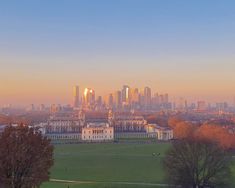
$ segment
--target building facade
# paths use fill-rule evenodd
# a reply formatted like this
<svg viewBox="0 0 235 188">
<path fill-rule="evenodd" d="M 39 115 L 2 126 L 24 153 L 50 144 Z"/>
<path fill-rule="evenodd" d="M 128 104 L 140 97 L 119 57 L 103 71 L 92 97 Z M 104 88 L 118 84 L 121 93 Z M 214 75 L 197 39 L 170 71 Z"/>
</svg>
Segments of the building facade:
<svg viewBox="0 0 235 188">
<path fill-rule="evenodd" d="M 82 128 L 85 124 L 85 113 L 82 111 L 78 111 L 74 114 L 66 115 L 65 114 L 61 115 L 54 115 L 49 118 L 48 123 L 47 121 L 43 127 L 44 127 L 45 135 L 49 138 L 53 140 L 60 139 L 79 139 L 80 137 L 81 132 Z"/>
<path fill-rule="evenodd" d="M 101 141 L 112 141 L 114 138 L 114 128 L 109 126 L 109 124 L 107 123 L 88 123 L 87 126 L 82 128 L 82 131 L 81 140 L 86 141 L 96 142 Z"/>
<path fill-rule="evenodd" d="M 173 129 L 169 128 L 170 127 L 165 127 L 159 126 L 155 124 L 149 124 L 147 125 L 146 126 L 146 131 L 150 134 L 155 134 L 155 135 L 158 140 L 167 141 L 173 139 Z"/>
<path fill-rule="evenodd" d="M 145 120 L 143 116 L 132 114 L 134 113 L 114 113 L 111 111 L 109 111 L 108 117 L 110 125 L 112 125 L 114 128 L 115 133 L 122 132 L 145 132 L 145 125 L 147 125 L 147 121 Z"/>
<path fill-rule="evenodd" d="M 132 113 L 114 113 L 111 109 L 108 114 L 104 113 L 97 113 L 99 112 L 89 114 L 87 111 L 85 116 L 85 113 L 81 110 L 76 113 L 72 115 L 68 116 L 64 115 L 62 116 L 58 116 L 54 115 L 46 122 L 42 125 L 38 126 L 43 129 L 42 133 L 49 138 L 53 140 L 74 140 L 87 142 L 92 142 L 111 141 L 115 139 L 130 138 L 155 138 L 159 140 L 169 140 L 173 138 L 173 130 L 169 128 L 165 127 L 161 127 L 155 124 L 148 124 L 143 116 Z"/>
<path fill-rule="evenodd" d="M 79 106 L 80 101 L 79 100 L 79 86 L 74 86 L 73 91 L 73 106 L 74 108 L 78 108 Z"/>
</svg>

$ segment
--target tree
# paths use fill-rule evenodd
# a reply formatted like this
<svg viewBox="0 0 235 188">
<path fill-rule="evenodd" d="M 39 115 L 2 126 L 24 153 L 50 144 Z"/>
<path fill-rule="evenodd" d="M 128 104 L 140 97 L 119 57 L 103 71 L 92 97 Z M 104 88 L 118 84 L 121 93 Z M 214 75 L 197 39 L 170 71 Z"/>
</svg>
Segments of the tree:
<svg viewBox="0 0 235 188">
<path fill-rule="evenodd" d="M 179 186 L 183 188 L 210 188 L 221 187 L 226 186 L 226 182 L 228 182 L 230 175 L 230 168 L 231 156 L 224 150 L 213 142 L 207 140 L 203 140 L 191 139 L 187 138 L 187 139 L 178 140 L 174 142 L 171 149 L 167 153 L 164 159 L 164 165 L 169 182 L 176 186 Z"/>
<path fill-rule="evenodd" d="M 3 132 L 0 137 L 0 187 L 13 188 L 26 188 L 39 187 L 42 182 L 49 180 L 49 169 L 53 164 L 53 147 L 50 142 L 46 137 L 43 137 L 38 129 L 26 127 L 21 125 L 15 127 L 11 126 L 7 126 Z"/>
<path fill-rule="evenodd" d="M 222 127 L 222 125 L 209 125 L 205 124 L 201 126 L 200 127 L 195 133 L 195 135 L 199 138 L 206 138 L 211 140 L 212 141 L 216 142 L 222 147 L 226 149 L 234 149 L 235 147 L 235 138 L 234 134 L 229 133 L 229 131 L 225 128 Z"/>
<path fill-rule="evenodd" d="M 172 128 L 173 128 L 179 123 L 184 121 L 180 118 L 176 116 L 173 116 L 169 118 L 168 121 L 168 125 Z"/>
<path fill-rule="evenodd" d="M 192 136 L 193 135 L 195 130 L 196 130 L 196 126 L 195 126 L 190 123 L 183 121 L 181 122 L 176 124 L 173 129 L 174 133 L 174 138 L 179 139 L 187 138 Z"/>
</svg>

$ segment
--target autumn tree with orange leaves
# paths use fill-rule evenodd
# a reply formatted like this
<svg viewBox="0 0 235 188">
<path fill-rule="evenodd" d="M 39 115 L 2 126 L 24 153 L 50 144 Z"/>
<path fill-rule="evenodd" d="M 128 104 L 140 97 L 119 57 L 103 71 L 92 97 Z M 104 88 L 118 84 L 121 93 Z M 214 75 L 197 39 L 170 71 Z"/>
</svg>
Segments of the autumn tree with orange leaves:
<svg viewBox="0 0 235 188">
<path fill-rule="evenodd" d="M 195 139 L 205 139 L 218 143 L 222 148 L 227 149 L 235 149 L 235 135 L 231 133 L 229 133 L 228 129 L 223 127 L 224 126 L 216 125 L 212 125 L 204 124 L 200 126 L 195 125 L 191 124 L 193 123 L 187 122 L 177 117 L 170 117 L 168 121 L 168 125 L 173 129 L 174 133 L 174 138 L 177 139 L 181 139 L 191 137 L 195 137 Z"/>
<path fill-rule="evenodd" d="M 205 124 L 201 126 L 200 126 L 195 133 L 195 136 L 199 139 L 205 138 L 209 140 L 213 141 L 219 144 L 222 148 L 226 149 L 230 149 L 235 148 L 235 135 L 230 133 L 229 133 L 227 129 L 222 127 L 223 126 L 213 125 L 209 125 Z"/>
<path fill-rule="evenodd" d="M 194 134 L 196 127 L 190 123 L 186 122 L 182 121 L 184 122 L 177 123 L 174 128 L 173 131 L 174 129 L 174 137 L 177 139 L 181 139 L 185 138 L 190 137 Z"/>
</svg>

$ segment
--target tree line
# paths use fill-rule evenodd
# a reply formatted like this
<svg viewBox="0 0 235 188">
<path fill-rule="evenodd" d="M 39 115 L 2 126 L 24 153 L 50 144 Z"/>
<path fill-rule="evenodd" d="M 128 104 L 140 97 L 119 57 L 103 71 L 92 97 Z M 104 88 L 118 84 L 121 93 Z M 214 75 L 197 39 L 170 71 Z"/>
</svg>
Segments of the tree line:
<svg viewBox="0 0 235 188">
<path fill-rule="evenodd" d="M 181 119 L 173 118 L 169 120 L 169 125 L 174 129 L 174 140 L 164 159 L 164 164 L 167 180 L 172 186 L 184 188 L 219 188 L 224 187 L 226 188 L 231 187 L 232 177 L 232 173 L 231 169 L 232 165 L 232 157 L 235 146 L 235 141 L 234 134 L 230 133 L 227 129 L 221 126 L 204 124 L 200 126 L 196 126 L 189 122 L 183 121 Z"/>
</svg>

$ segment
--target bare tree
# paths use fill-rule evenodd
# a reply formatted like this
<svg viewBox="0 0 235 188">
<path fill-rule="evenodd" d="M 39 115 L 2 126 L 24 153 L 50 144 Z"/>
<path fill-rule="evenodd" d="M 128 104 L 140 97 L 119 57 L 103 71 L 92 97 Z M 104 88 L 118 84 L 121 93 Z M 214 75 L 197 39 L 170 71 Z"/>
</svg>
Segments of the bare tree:
<svg viewBox="0 0 235 188">
<path fill-rule="evenodd" d="M 206 140 L 198 139 L 191 139 L 187 138 L 189 139 L 178 140 L 174 142 L 172 148 L 168 151 L 164 160 L 164 166 L 166 170 L 168 181 L 175 186 L 179 186 L 183 188 L 210 188 L 221 187 L 226 186 L 229 182 L 230 175 L 231 156 L 226 151 L 221 148 L 215 143 Z"/>
<path fill-rule="evenodd" d="M 46 137 L 43 137 L 38 129 L 31 128 L 24 126 L 19 126 L 15 127 L 11 126 L 7 126 L 0 137 L 0 186 L 6 188 L 26 188 L 39 187 L 42 182 L 49 180 L 49 169 L 53 164 L 53 147 L 50 142 Z"/>
</svg>

